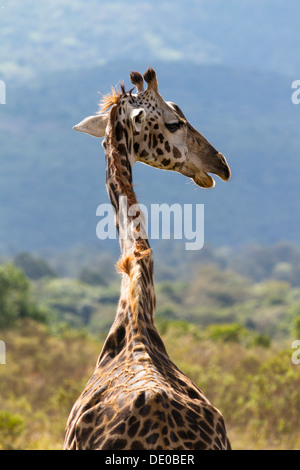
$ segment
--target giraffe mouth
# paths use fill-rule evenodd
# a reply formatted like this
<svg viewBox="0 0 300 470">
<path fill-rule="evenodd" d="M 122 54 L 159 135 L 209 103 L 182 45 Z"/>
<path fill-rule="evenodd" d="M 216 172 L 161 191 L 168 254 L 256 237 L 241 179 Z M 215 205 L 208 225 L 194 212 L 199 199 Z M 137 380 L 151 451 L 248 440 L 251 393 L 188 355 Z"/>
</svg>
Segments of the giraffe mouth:
<svg viewBox="0 0 300 470">
<path fill-rule="evenodd" d="M 180 172 L 184 175 L 191 178 L 197 186 L 205 188 L 213 188 L 215 185 L 215 181 L 209 173 L 211 173 L 219 177 L 224 181 L 228 181 L 230 179 L 231 175 L 230 169 L 226 161 L 225 157 L 221 154 L 217 153 L 218 158 L 215 165 L 208 165 L 213 167 L 208 169 L 199 168 L 196 164 L 189 161 L 187 162 L 181 167 Z"/>
<path fill-rule="evenodd" d="M 183 175 L 188 177 L 192 179 L 197 186 L 204 188 L 211 188 L 215 186 L 215 182 L 213 178 L 207 173 L 203 171 L 198 169 L 194 166 L 188 166 L 186 165 L 180 169 L 180 171 Z"/>
<path fill-rule="evenodd" d="M 212 188 L 215 186 L 215 182 L 213 178 L 208 174 L 204 172 L 199 172 L 192 178 L 196 185 L 200 187 L 207 188 Z"/>
</svg>

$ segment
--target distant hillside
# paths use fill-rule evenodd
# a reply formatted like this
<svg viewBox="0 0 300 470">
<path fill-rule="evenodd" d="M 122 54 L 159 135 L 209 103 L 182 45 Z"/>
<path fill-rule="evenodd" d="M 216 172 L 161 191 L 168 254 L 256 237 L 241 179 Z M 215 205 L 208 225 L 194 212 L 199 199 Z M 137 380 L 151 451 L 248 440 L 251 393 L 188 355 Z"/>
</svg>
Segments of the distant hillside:
<svg viewBox="0 0 300 470">
<path fill-rule="evenodd" d="M 147 205 L 154 203 L 205 203 L 205 241 L 210 244 L 239 246 L 250 242 L 273 243 L 282 239 L 299 242 L 300 221 L 299 162 L 299 130 L 300 108 L 291 103 L 291 80 L 279 75 L 252 72 L 246 69 L 217 66 L 196 66 L 187 62 L 173 64 L 155 63 L 162 95 L 180 105 L 191 123 L 203 133 L 227 158 L 232 170 L 232 179 L 227 184 L 218 179 L 213 190 L 199 190 L 186 178 L 174 173 L 158 171 L 142 164 L 135 165 L 134 179 L 139 200 Z M 108 201 L 105 188 L 105 163 L 100 141 L 73 131 L 71 126 L 97 110 L 98 91 L 105 93 L 120 80 L 124 79 L 129 89 L 128 71 L 134 67 L 143 72 L 149 64 L 125 62 L 72 72 L 46 73 L 38 79 L 20 87 L 7 86 L 7 104 L 0 107 L 0 225 L 0 251 L 66 249 L 77 244 L 96 243 L 107 249 L 111 244 L 98 241 L 95 232 L 97 222 L 96 209 L 99 204 Z"/>
</svg>

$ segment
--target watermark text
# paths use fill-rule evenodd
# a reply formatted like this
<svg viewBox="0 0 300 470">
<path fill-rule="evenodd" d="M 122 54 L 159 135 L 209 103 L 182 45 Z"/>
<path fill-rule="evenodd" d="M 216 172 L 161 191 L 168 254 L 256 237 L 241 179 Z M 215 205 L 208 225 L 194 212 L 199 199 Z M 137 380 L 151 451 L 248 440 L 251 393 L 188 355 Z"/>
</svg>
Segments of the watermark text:
<svg viewBox="0 0 300 470">
<path fill-rule="evenodd" d="M 291 87 L 296 90 L 292 93 L 291 99 L 293 104 L 298 105 L 300 102 L 300 80 L 295 80 L 294 82 L 293 80 Z"/>
<path fill-rule="evenodd" d="M 300 363 L 300 340 L 295 340 L 292 344 L 292 348 L 297 350 L 292 354 L 292 363 L 295 365 L 299 365 Z"/>
<path fill-rule="evenodd" d="M 0 364 L 6 364 L 6 346 L 4 342 L 0 340 Z"/>
<path fill-rule="evenodd" d="M 4 81 L 2 80 L 0 80 L 0 104 L 6 104 L 6 85 Z"/>
<path fill-rule="evenodd" d="M 136 238 L 147 239 L 149 234 L 150 239 L 154 240 L 161 239 L 167 240 L 172 238 L 177 240 L 182 239 L 186 240 L 185 246 L 186 250 L 199 250 L 203 248 L 204 244 L 204 204 L 183 204 L 175 203 L 171 205 L 165 204 L 151 204 L 150 212 L 144 204 L 135 204 L 128 207 L 126 195 L 119 198 L 119 214 L 118 219 L 119 233 L 119 237 L 122 241 L 128 238 Z M 96 215 L 101 218 L 96 228 L 97 237 L 101 240 L 118 238 L 115 226 L 115 216 L 113 208 L 110 204 L 102 204 L 97 207 Z"/>
</svg>

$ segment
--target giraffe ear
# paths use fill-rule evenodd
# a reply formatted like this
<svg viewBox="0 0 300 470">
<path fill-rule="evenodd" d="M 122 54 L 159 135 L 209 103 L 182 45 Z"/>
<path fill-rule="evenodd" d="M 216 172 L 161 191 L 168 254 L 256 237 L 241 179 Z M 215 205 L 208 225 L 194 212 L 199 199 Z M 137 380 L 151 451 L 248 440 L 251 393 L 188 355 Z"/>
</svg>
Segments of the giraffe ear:
<svg viewBox="0 0 300 470">
<path fill-rule="evenodd" d="M 81 132 L 86 133 L 95 137 L 104 137 L 106 128 L 108 123 L 108 114 L 99 114 L 101 115 L 90 116 L 86 118 L 78 124 L 73 127 L 74 130 Z"/>
<path fill-rule="evenodd" d="M 140 132 L 142 123 L 144 122 L 146 115 L 146 113 L 144 109 L 143 108 L 139 108 L 137 109 L 133 109 L 131 113 L 131 119 L 134 127 L 137 132 Z"/>
</svg>

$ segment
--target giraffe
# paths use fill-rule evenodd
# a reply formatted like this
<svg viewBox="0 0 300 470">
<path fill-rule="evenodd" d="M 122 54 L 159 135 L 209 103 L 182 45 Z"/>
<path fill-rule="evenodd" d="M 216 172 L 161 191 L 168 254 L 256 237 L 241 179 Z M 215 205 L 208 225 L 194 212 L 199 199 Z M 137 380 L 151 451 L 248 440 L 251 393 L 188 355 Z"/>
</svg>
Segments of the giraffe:
<svg viewBox="0 0 300 470">
<path fill-rule="evenodd" d="M 120 237 L 121 255 L 117 266 L 122 275 L 120 297 L 116 315 L 97 362 L 93 375 L 72 408 L 66 427 L 64 449 L 69 450 L 205 450 L 227 450 L 231 448 L 223 417 L 191 380 L 179 370 L 169 357 L 164 344 L 154 324 L 155 296 L 153 277 L 153 256 L 148 240 L 145 236 L 142 218 L 136 226 L 128 208 L 137 203 L 132 183 L 132 166 L 137 160 L 155 167 L 179 172 L 193 179 L 198 186 L 208 188 L 215 184 L 208 172 L 216 174 L 225 181 L 230 178 L 230 170 L 224 157 L 197 131 L 191 126 L 178 106 L 171 102 L 164 101 L 158 91 L 156 72 L 150 67 L 143 76 L 137 72 L 131 72 L 130 79 L 138 92 L 126 92 L 123 83 L 119 92 L 112 88 L 112 94 L 104 97 L 99 113 L 84 120 L 73 128 L 96 137 L 104 137 L 103 146 L 106 159 L 106 186 L 115 214 L 116 226 L 120 234 L 122 220 L 127 219 L 126 237 Z M 126 206 L 119 203 L 126 195 Z M 144 79 L 148 88 L 144 89 Z"/>
</svg>

